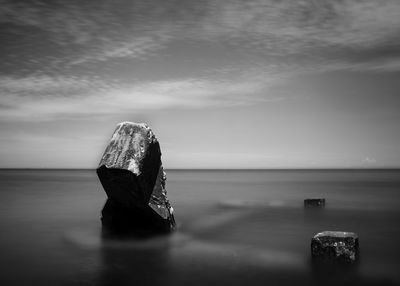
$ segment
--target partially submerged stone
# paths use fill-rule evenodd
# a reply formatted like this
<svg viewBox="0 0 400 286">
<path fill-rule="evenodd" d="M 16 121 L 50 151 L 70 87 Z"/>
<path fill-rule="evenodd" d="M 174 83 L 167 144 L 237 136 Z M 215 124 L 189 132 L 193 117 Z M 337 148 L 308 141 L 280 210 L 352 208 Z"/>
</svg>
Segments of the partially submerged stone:
<svg viewBox="0 0 400 286">
<path fill-rule="evenodd" d="M 317 234 L 312 238 L 311 245 L 311 250 L 312 258 L 322 260 L 328 261 L 349 262 L 351 263 L 357 261 L 359 257 L 359 242 L 358 235 L 352 232 L 330 231 L 325 231 Z"/>
<path fill-rule="evenodd" d="M 305 199 L 304 202 L 304 206 L 307 207 L 321 207 L 325 206 L 325 198 L 312 198 L 308 199 Z"/>
<path fill-rule="evenodd" d="M 100 161 L 97 171 L 98 176 L 107 195 L 108 199 L 102 211 L 102 221 L 104 225 L 120 229 L 130 229 L 140 232 L 167 232 L 173 229 L 175 225 L 173 210 L 167 198 L 165 186 L 166 182 L 166 175 L 163 169 L 159 143 L 152 131 L 147 125 L 142 123 L 123 122 L 118 124 L 108 145 Z"/>
</svg>

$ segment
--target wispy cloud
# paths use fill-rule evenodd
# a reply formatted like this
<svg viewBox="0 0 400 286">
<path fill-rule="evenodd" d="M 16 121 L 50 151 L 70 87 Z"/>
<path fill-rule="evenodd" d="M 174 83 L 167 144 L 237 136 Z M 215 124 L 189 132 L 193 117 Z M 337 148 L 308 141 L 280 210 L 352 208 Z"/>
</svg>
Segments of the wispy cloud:
<svg viewBox="0 0 400 286">
<path fill-rule="evenodd" d="M 7 45 L 10 49 L 9 53 L 13 58 L 5 58 L 21 65 L 27 66 L 31 60 L 43 64 L 53 66 L 53 71 L 61 72 L 60 65 L 66 68 L 75 65 L 90 62 L 99 62 L 121 58 L 143 58 L 145 54 L 153 52 L 163 47 L 168 38 L 170 26 L 162 21 L 155 21 L 151 14 L 146 18 L 147 8 L 139 2 L 113 1 L 114 2 L 102 1 L 89 2 L 73 1 L 48 3 L 42 2 L 20 1 L 19 2 L 2 0 L 0 10 L 0 23 L 4 24 L 4 29 Z M 19 61 L 13 54 L 17 55 L 19 53 L 25 54 Z M 32 59 L 26 54 L 27 52 L 31 53 Z M 42 47 L 42 52 L 36 50 Z M 20 38 L 16 41 L 12 40 Z M 46 52 L 50 51 L 50 55 Z"/>
<path fill-rule="evenodd" d="M 20 2 L 1 0 L 0 22 L 5 25 L 5 51 L 0 57 L 5 68 L 1 69 L 0 87 L 1 97 L 0 101 L 1 117 L 22 118 L 35 114 L 39 117 L 51 117 L 55 114 L 86 113 L 91 114 L 95 112 L 103 114 L 140 109 L 155 109 L 181 106 L 188 107 L 201 107 L 213 105 L 234 105 L 279 100 L 266 93 L 270 87 L 298 74 L 343 70 L 392 72 L 400 70 L 400 55 L 398 48 L 400 29 L 400 3 L 394 0 L 379 1 L 266 1 L 260 0 L 244 1 L 236 0 L 219 2 L 209 1 L 194 4 L 184 1 L 171 3 L 131 1 L 97 1 L 83 4 L 79 1 L 66 1 L 58 3 L 46 3 L 26 1 Z M 164 59 L 170 56 L 166 49 L 183 42 L 187 44 L 187 49 L 196 48 L 196 43 L 205 42 L 238 51 L 239 58 L 226 65 L 211 68 L 203 67 L 196 74 L 166 75 L 165 79 L 137 81 L 132 79 L 144 69 L 144 74 L 151 74 L 157 67 L 157 63 L 147 70 L 143 66 L 136 67 L 137 60 L 145 61 L 158 52 Z M 188 63 L 180 63 L 179 54 L 173 65 L 177 70 Z M 205 56 L 213 56 L 212 49 Z M 114 81 L 107 73 L 113 73 Z"/>
<path fill-rule="evenodd" d="M 161 30 L 163 31 L 157 31 L 149 35 L 133 37 L 130 39 L 124 39 L 123 41 L 109 42 L 104 43 L 96 49 L 90 53 L 79 56 L 69 63 L 71 65 L 83 64 L 89 62 L 102 62 L 114 59 L 145 59 L 148 54 L 163 48 L 167 43 L 169 39 L 168 32 Z"/>
<path fill-rule="evenodd" d="M 128 85 L 120 85 L 116 86 L 99 81 L 95 82 L 74 78 L 60 78 L 42 77 L 21 79 L 5 78 L 0 79 L 0 91 L 2 95 L 0 103 L 3 107 L 0 111 L 0 119 L 15 119 L 44 120 L 62 116 L 74 116 L 78 114 L 89 116 L 125 113 L 141 110 L 151 110 L 175 107 L 198 108 L 209 106 L 229 106 L 241 104 L 251 104 L 258 101 L 276 101 L 280 98 L 269 98 L 261 97 L 259 93 L 266 88 L 265 84 L 256 81 L 252 82 L 248 81 L 242 82 L 210 80 L 189 78 L 184 79 L 144 82 Z M 63 90 L 63 94 L 58 92 Z"/>
<path fill-rule="evenodd" d="M 294 46 L 297 49 L 306 44 L 313 45 L 323 45 L 330 44 L 345 45 L 372 44 L 388 37 L 397 37 L 400 23 L 400 10 L 398 1 L 323 1 L 272 1 L 255 0 L 246 2 L 240 1 L 215 2 L 211 4 L 202 24 L 202 28 L 206 37 L 219 37 L 224 36 L 238 41 L 241 45 L 244 40 L 255 41 L 272 48 L 276 45 L 282 48 L 286 47 L 280 44 L 288 44 L 287 50 L 291 50 Z M 291 42 L 296 38 L 299 42 Z"/>
<path fill-rule="evenodd" d="M 90 91 L 98 91 L 110 87 L 110 84 L 106 84 L 102 81 L 86 77 L 81 77 L 49 76 L 42 75 L 40 76 L 32 76 L 19 78 L 10 76 L 0 77 L 0 91 L 3 96 L 14 95 L 19 97 L 30 96 L 44 97 L 51 96 L 59 97 L 65 95 L 75 95 Z"/>
<path fill-rule="evenodd" d="M 11 25 L 6 32 L 18 37 L 42 32 L 43 36 L 37 43 L 49 49 L 55 45 L 62 52 L 53 58 L 40 54 L 33 55 L 38 62 L 46 58 L 56 66 L 61 64 L 66 66 L 119 59 L 142 59 L 149 55 L 166 47 L 175 41 L 208 41 L 226 44 L 228 48 L 238 48 L 257 57 L 265 63 L 283 61 L 289 65 L 304 62 L 328 64 L 335 60 L 352 62 L 352 53 L 353 49 L 368 50 L 381 49 L 388 46 L 398 47 L 400 27 L 400 3 L 395 0 L 376 1 L 372 0 L 356 1 L 314 1 L 310 0 L 290 1 L 270 1 L 260 0 L 242 1 L 238 0 L 224 1 L 202 1 L 198 3 L 188 3 L 184 1 L 163 2 L 155 1 L 112 1 L 99 1 L 91 2 L 69 1 L 61 3 L 46 3 L 26 1 L 9 1 L 3 0 L 0 9 L 0 22 Z M 303 56 L 303 59 L 287 57 L 289 55 Z M 30 37 L 26 37 L 35 45 Z M 21 48 L 16 46 L 14 51 Z M 395 57 L 400 58 L 398 52 Z"/>
</svg>

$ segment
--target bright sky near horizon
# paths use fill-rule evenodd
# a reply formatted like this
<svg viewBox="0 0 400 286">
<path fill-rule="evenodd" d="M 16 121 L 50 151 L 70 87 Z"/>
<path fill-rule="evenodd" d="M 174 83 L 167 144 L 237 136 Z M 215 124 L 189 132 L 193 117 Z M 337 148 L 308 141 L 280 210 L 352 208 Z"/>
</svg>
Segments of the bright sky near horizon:
<svg viewBox="0 0 400 286">
<path fill-rule="evenodd" d="M 400 167 L 400 2 L 396 0 L 312 1 L 257 0 L 241 1 L 134 0 L 58 1 L 0 1 L 0 168 L 95 168 L 117 123 L 121 121 L 146 122 L 152 127 L 161 144 L 164 165 L 168 168 L 299 168 Z"/>
</svg>

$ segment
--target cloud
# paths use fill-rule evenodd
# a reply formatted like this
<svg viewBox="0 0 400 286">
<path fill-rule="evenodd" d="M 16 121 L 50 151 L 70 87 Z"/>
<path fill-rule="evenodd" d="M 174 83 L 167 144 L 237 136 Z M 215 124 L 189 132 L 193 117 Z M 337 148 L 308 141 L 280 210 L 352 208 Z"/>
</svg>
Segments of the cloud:
<svg viewBox="0 0 400 286">
<path fill-rule="evenodd" d="M 0 23 L 4 31 L 2 42 L 6 42 L 3 62 L 11 61 L 10 66 L 19 65 L 24 68 L 31 68 L 32 72 L 38 73 L 38 68 L 42 65 L 51 66 L 50 72 L 62 73 L 68 71 L 72 66 L 89 62 L 101 62 L 114 59 L 125 58 L 142 59 L 145 55 L 163 47 L 168 39 L 169 26 L 162 22 L 151 18 L 145 19 L 146 8 L 134 1 L 88 1 L 84 3 L 80 1 L 54 2 L 40 1 L 10 1 L 2 0 L 0 10 Z M 32 62 L 38 62 L 37 66 Z"/>
<path fill-rule="evenodd" d="M 215 2 L 209 9 L 201 24 L 191 34 L 209 41 L 225 41 L 247 53 L 251 53 L 259 61 L 254 61 L 254 65 L 259 65 L 261 70 L 278 68 L 281 73 L 290 73 L 294 70 L 312 71 L 319 72 L 342 69 L 347 70 L 386 71 L 391 72 L 400 70 L 398 63 L 400 56 L 400 5 L 398 1 L 271 1 L 255 0 L 246 2 L 240 1 Z"/>
<path fill-rule="evenodd" d="M 266 86 L 258 81 L 233 81 L 198 79 L 191 78 L 144 82 L 127 85 L 116 85 L 104 82 L 77 78 L 53 78 L 43 76 L 19 79 L 9 77 L 0 79 L 0 105 L 4 107 L 0 110 L 0 118 L 12 120 L 18 119 L 23 120 L 45 120 L 63 116 L 68 117 L 79 115 L 90 116 L 118 114 L 141 110 L 154 110 L 173 107 L 200 108 L 207 106 L 231 106 L 241 104 L 251 104 L 255 102 L 276 101 L 280 98 L 271 98 L 267 99 L 260 96 L 260 92 L 265 90 Z"/>
<path fill-rule="evenodd" d="M 163 48 L 169 37 L 159 34 L 161 35 L 157 35 L 137 37 L 129 41 L 123 41 L 117 44 L 113 43 L 104 44 L 102 47 L 91 53 L 78 57 L 71 62 L 70 65 L 74 65 L 83 64 L 89 62 L 101 62 L 106 61 L 112 59 L 117 59 L 122 58 L 127 59 L 131 58 L 136 59 L 144 59 L 146 55 L 159 49 Z"/>
<path fill-rule="evenodd" d="M 365 157 L 362 162 L 367 165 L 372 165 L 376 163 L 376 160 L 373 158 L 369 157 Z"/>
<path fill-rule="evenodd" d="M 117 59 L 143 59 L 177 41 L 207 41 L 225 44 L 227 48 L 242 49 L 244 53 L 251 53 L 264 63 L 284 61 L 287 65 L 294 64 L 328 64 L 336 60 L 352 62 L 353 50 L 378 49 L 392 45 L 394 50 L 398 50 L 400 26 L 400 3 L 395 0 L 376 1 L 372 0 L 356 1 L 315 1 L 307 0 L 291 1 L 241 0 L 219 1 L 202 1 L 198 3 L 183 1 L 112 1 L 67 1 L 50 3 L 38 1 L 3 1 L 0 10 L 0 22 L 9 26 L 8 33 L 13 37 L 20 37 L 26 35 L 34 46 L 30 34 L 43 34 L 38 41 L 45 51 L 56 47 L 61 52 L 52 59 L 43 54 L 32 55 L 37 61 L 52 62 L 54 67 L 62 65 L 68 68 L 90 62 L 103 62 Z M 18 50 L 21 46 L 16 44 L 10 51 Z M 27 53 L 24 49 L 19 53 Z M 294 59 L 291 55 L 298 55 Z"/>
<path fill-rule="evenodd" d="M 0 118 L 51 118 L 58 115 L 69 116 L 73 114 L 108 114 L 143 109 L 158 109 L 174 107 L 198 108 L 208 106 L 233 106 L 280 100 L 268 94 L 269 88 L 299 74 L 344 70 L 384 72 L 400 71 L 400 55 L 398 47 L 400 31 L 400 7 L 398 1 L 264 1 L 260 0 L 244 1 L 206 1 L 197 3 L 184 1 L 103 1 L 67 1 L 50 3 L 38 1 L 9 1 L 1 0 L 0 22 L 5 28 L 4 53 L 0 53 L 0 59 L 5 66 L 0 72 Z M 157 52 L 164 59 L 169 57 L 174 45 L 187 44 L 187 50 L 207 41 L 213 47 L 220 45 L 228 52 L 236 49 L 238 56 L 228 63 L 213 68 L 190 66 L 194 72 L 177 76 L 166 74 L 164 80 L 159 79 L 143 81 L 133 80 L 136 74 L 150 75 L 158 65 L 154 64 L 147 70 L 146 62 Z M 179 54 L 171 66 L 171 72 L 189 64 L 181 63 Z M 215 56 L 212 48 L 203 56 Z M 144 64 L 138 68 L 136 64 L 139 59 Z"/>
<path fill-rule="evenodd" d="M 272 48 L 276 43 L 281 49 L 286 47 L 280 44 L 288 44 L 287 50 L 291 50 L 293 47 L 298 48 L 305 44 L 322 46 L 327 44 L 348 45 L 356 45 L 373 43 L 389 36 L 397 36 L 399 30 L 400 18 L 399 2 L 395 1 L 294 1 L 272 1 L 254 0 L 245 2 L 237 0 L 233 1 L 216 2 L 210 5 L 201 27 L 207 37 L 211 38 L 225 36 L 242 43 L 242 38 L 252 41 L 258 41 L 264 45 L 269 46 L 269 42 L 273 39 Z M 298 42 L 290 41 L 294 39 L 300 40 Z"/>
</svg>

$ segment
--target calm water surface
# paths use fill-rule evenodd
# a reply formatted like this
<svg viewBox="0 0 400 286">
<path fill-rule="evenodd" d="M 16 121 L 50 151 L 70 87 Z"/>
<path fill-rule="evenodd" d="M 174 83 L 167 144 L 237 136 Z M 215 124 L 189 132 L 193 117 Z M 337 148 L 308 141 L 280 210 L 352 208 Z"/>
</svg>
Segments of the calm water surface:
<svg viewBox="0 0 400 286">
<path fill-rule="evenodd" d="M 103 237 L 99 216 L 106 196 L 93 170 L 0 170 L 0 270 L 0 285 L 224 285 L 318 285 L 322 283 L 333 285 L 400 285 L 400 170 L 286 171 L 168 171 L 167 192 L 175 211 L 179 229 L 172 235 L 139 240 L 130 238 L 112 239 Z M 310 238 L 322 230 L 340 230 L 357 232 L 360 238 L 361 260 L 357 266 L 318 270 L 310 264 Z M 303 209 L 303 198 L 324 197 L 328 201 L 324 209 Z"/>
</svg>

